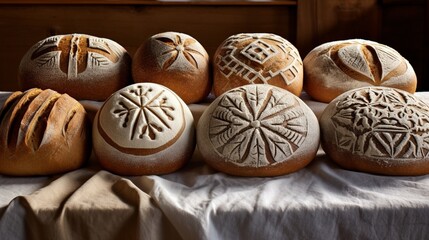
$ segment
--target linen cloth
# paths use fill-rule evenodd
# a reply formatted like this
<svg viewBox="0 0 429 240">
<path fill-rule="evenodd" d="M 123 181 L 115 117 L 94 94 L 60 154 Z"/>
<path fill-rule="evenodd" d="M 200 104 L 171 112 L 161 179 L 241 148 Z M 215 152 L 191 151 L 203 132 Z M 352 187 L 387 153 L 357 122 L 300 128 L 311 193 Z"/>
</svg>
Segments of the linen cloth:
<svg viewBox="0 0 429 240">
<path fill-rule="evenodd" d="M 87 165 L 77 170 L 61 175 L 42 177 L 16 178 L 0 175 L 0 239 L 427 239 L 429 235 L 429 175 L 414 177 L 396 177 L 375 175 L 345 170 L 334 164 L 320 149 L 316 158 L 307 166 L 297 172 L 277 177 L 234 177 L 213 170 L 203 163 L 197 149 L 194 156 L 184 168 L 172 174 L 129 177 L 116 175 L 101 169 L 92 156 Z M 307 103 L 319 117 L 325 104 L 314 102 L 303 96 Z M 197 120 L 206 105 L 189 105 Z M 101 103 L 85 102 L 85 106 L 90 114 L 97 110 Z M 420 93 L 416 95 L 427 101 L 429 93 Z"/>
</svg>

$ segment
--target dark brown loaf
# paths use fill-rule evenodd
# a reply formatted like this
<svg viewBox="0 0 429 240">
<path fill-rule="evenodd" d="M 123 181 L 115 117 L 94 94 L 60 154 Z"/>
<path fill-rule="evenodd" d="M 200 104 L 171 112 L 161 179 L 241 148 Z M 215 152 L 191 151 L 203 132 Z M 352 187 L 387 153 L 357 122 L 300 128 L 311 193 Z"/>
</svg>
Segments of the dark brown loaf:
<svg viewBox="0 0 429 240">
<path fill-rule="evenodd" d="M 195 147 L 195 132 L 192 114 L 186 104 L 171 90 L 161 85 L 152 83 L 137 83 L 119 90 L 107 99 L 96 115 L 93 125 L 93 149 L 98 160 L 104 168 L 112 172 L 125 175 L 163 174 L 175 171 L 181 167 L 190 159 Z"/>
<path fill-rule="evenodd" d="M 199 102 L 207 96 L 211 89 L 211 82 L 209 76 L 209 57 L 203 46 L 194 38 L 186 34 L 174 32 L 163 32 L 155 35 L 146 40 L 139 48 L 133 57 L 132 72 L 133 78 L 135 82 L 150 82 L 163 85 L 174 91 L 187 104 Z"/>
<path fill-rule="evenodd" d="M 0 113 L 0 173 L 3 174 L 21 176 L 54 174 L 72 170 L 79 168 L 89 156 L 91 146 L 90 143 L 88 119 L 86 117 L 86 112 L 80 103 L 66 94 L 60 94 L 52 90 L 31 89 L 23 93 L 21 92 L 14 92 L 6 101 Z"/>
<path fill-rule="evenodd" d="M 287 40 L 275 34 L 259 33 L 245 33 L 231 36 L 224 41 L 218 48 L 214 56 L 213 71 L 214 78 L 213 89 L 214 95 L 219 96 L 230 89 L 249 84 L 270 84 L 287 90 L 298 96 L 300 95 L 303 85 L 303 67 L 301 58 L 297 49 Z"/>
<path fill-rule="evenodd" d="M 66 93 L 79 100 L 104 100 L 111 94 L 117 90 L 127 85 L 131 82 L 131 58 L 125 49 L 117 43 L 109 39 L 82 34 L 71 34 L 67 35 L 58 35 L 49 37 L 37 43 L 29 49 L 22 59 L 19 68 L 19 80 L 23 90 L 31 88 L 52 89 L 62 93 Z"/>
<path fill-rule="evenodd" d="M 322 147 L 332 160 L 347 169 L 365 172 L 388 175 L 417 175 L 429 173 L 429 108 L 426 104 L 407 92 L 397 89 L 382 87 L 365 87 L 346 92 L 333 100 L 324 111 L 320 119 Z"/>
<path fill-rule="evenodd" d="M 391 87 L 401 89 L 411 93 L 415 92 L 417 84 L 417 80 L 416 75 L 410 63 L 395 50 L 388 46 L 371 41 L 358 39 L 329 42 L 321 45 L 313 49 L 304 59 L 304 89 L 313 99 L 323 102 L 329 102 L 339 95 L 349 90 L 367 86 L 380 86 Z"/>
<path fill-rule="evenodd" d="M 198 123 L 197 130 L 197 144 L 203 160 L 209 165 L 218 170 L 232 175 L 245 176 L 275 176 L 294 172 L 306 166 L 316 155 L 319 145 L 319 125 L 316 117 L 309 107 L 297 97 L 284 89 L 265 84 L 252 84 L 233 89 L 220 96 L 205 110 Z"/>
</svg>

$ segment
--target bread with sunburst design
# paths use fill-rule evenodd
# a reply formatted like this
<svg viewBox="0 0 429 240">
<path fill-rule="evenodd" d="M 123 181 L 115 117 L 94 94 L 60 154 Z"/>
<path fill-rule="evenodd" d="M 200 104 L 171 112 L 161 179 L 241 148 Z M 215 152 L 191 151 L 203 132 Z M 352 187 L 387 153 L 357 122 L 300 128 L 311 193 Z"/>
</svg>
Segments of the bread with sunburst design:
<svg viewBox="0 0 429 240">
<path fill-rule="evenodd" d="M 209 57 L 203 46 L 194 38 L 184 33 L 172 32 L 163 32 L 155 35 L 146 40 L 139 48 L 133 57 L 132 70 L 133 78 L 135 82 L 151 82 L 163 85 L 171 89 L 183 99 L 187 104 L 199 102 L 207 96 L 211 89 L 211 83 L 209 77 Z"/>
</svg>

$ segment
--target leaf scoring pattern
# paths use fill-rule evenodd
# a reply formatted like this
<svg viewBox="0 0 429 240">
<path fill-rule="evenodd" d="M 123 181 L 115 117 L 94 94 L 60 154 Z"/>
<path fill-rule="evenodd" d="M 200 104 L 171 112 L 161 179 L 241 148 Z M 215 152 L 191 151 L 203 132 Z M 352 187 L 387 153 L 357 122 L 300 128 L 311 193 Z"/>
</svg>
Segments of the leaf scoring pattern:
<svg viewBox="0 0 429 240">
<path fill-rule="evenodd" d="M 277 164 L 286 160 L 300 147 L 306 138 L 308 129 L 306 116 L 295 98 L 292 94 L 285 93 L 278 89 L 267 85 L 248 85 L 226 93 L 222 98 L 212 114 L 209 125 L 209 137 L 211 142 L 218 153 L 226 158 L 228 162 L 241 166 L 260 167 Z"/>
<path fill-rule="evenodd" d="M 428 157 L 429 149 L 429 107 L 421 101 L 409 94 L 386 88 L 367 88 L 367 89 L 356 91 L 337 103 L 335 113 L 331 119 L 335 130 L 336 145 L 341 149 L 352 152 L 359 155 L 365 155 L 382 159 L 399 159 L 422 158 Z"/>
<path fill-rule="evenodd" d="M 156 140 L 159 134 L 167 129 L 171 129 L 174 118 L 171 112 L 175 111 L 175 107 L 170 103 L 163 93 L 163 91 L 159 91 L 155 93 L 150 93 L 154 90 L 151 88 L 144 88 L 141 86 L 137 86 L 137 88 L 121 93 L 121 100 L 117 102 L 117 107 L 112 110 L 113 115 L 114 115 L 121 119 L 121 127 L 130 130 L 130 140 L 141 139 Z"/>
</svg>

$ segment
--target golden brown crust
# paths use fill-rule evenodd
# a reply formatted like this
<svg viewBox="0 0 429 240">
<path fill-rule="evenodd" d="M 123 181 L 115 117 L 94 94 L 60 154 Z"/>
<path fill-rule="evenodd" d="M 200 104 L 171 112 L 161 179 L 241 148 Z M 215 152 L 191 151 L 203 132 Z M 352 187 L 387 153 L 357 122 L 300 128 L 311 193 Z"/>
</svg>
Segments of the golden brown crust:
<svg viewBox="0 0 429 240">
<path fill-rule="evenodd" d="M 265 84 L 252 84 L 233 89 L 220 96 L 205 110 L 198 123 L 197 130 L 197 144 L 203 160 L 212 167 L 218 170 L 232 175 L 243 176 L 275 176 L 289 173 L 299 170 L 312 161 L 316 154 L 319 144 L 319 128 L 317 119 L 313 112 L 297 97 L 284 89 Z"/>
<path fill-rule="evenodd" d="M 146 40 L 138 49 L 133 57 L 132 70 L 133 78 L 135 82 L 150 82 L 159 84 L 167 87 L 177 94 L 187 104 L 199 102 L 205 99 L 211 90 L 211 82 L 209 74 L 209 57 L 206 51 L 198 41 L 186 34 L 174 32 L 163 32 L 155 35 Z"/>
<path fill-rule="evenodd" d="M 282 37 L 273 34 L 259 33 L 250 33 L 248 34 L 239 34 L 231 36 L 224 41 L 218 48 L 214 56 L 213 69 L 213 74 L 214 78 L 213 89 L 215 96 L 219 96 L 228 90 L 248 84 L 270 84 L 287 90 L 293 93 L 294 95 L 299 96 L 303 87 L 303 67 L 301 58 L 298 51 L 292 44 Z"/>
<path fill-rule="evenodd" d="M 397 51 L 387 46 L 372 41 L 357 39 L 331 42 L 323 44 L 313 49 L 304 59 L 304 89 L 313 99 L 323 102 L 329 102 L 346 91 L 362 87 L 377 86 L 391 87 L 403 90 L 413 94 L 416 90 L 417 84 L 417 77 L 412 67 L 407 60 L 400 55 Z"/>
<path fill-rule="evenodd" d="M 91 146 L 90 145 L 88 122 L 84 108 L 76 100 L 65 94 L 61 95 L 54 91 L 50 90 L 31 89 L 22 94 L 12 94 L 12 97 L 6 102 L 15 102 L 13 105 L 7 104 L 3 108 L 0 115 L 0 119 L 2 128 L 0 135 L 1 140 L 0 153 L 0 173 L 3 174 L 21 176 L 55 174 L 75 169 L 81 166 L 89 156 Z"/>
<path fill-rule="evenodd" d="M 387 175 L 419 175 L 429 173 L 429 147 L 425 144 L 429 135 L 429 108 L 426 104 L 407 92 L 393 88 L 381 87 L 365 87 L 348 91 L 334 99 L 325 109 L 320 120 L 322 147 L 330 158 L 344 168 L 357 171 Z"/>
<path fill-rule="evenodd" d="M 83 34 L 69 34 L 52 36 L 41 41 L 32 46 L 23 57 L 20 64 L 18 77 L 23 90 L 33 88 L 52 89 L 61 93 L 66 93 L 79 100 L 104 100 L 111 94 L 117 90 L 131 83 L 131 58 L 125 49 L 117 43 L 109 39 L 101 38 Z"/>
</svg>

